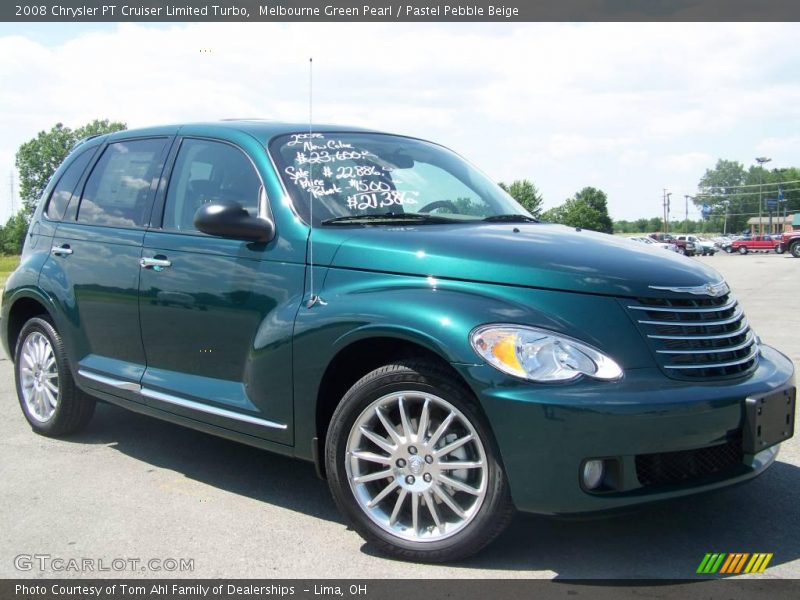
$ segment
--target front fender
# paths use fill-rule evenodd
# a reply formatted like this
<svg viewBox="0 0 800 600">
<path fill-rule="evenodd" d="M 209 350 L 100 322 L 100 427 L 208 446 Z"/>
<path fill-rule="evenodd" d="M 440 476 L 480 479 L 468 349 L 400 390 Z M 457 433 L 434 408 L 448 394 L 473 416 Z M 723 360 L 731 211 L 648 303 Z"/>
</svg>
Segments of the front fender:
<svg viewBox="0 0 800 600">
<path fill-rule="evenodd" d="M 302 307 L 297 315 L 294 338 L 295 421 L 298 428 L 296 440 L 313 438 L 316 406 L 322 380 L 328 366 L 340 352 L 355 342 L 373 338 L 393 338 L 418 344 L 452 364 L 477 365 L 483 363 L 471 346 L 468 335 L 476 326 L 495 322 L 524 324 L 553 330 L 585 341 L 609 353 L 624 368 L 655 367 L 649 352 L 643 345 L 642 339 L 616 299 L 611 297 L 433 278 L 332 268 L 328 270 L 320 294 L 323 300 L 310 308 Z M 474 382 L 466 381 L 475 390 Z"/>
</svg>

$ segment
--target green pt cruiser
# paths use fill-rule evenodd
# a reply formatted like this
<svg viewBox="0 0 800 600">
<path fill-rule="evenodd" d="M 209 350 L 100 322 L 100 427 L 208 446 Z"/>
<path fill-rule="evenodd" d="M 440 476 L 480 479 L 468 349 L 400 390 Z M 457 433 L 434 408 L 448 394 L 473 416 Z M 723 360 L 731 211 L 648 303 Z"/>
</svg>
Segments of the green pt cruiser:
<svg viewBox="0 0 800 600">
<path fill-rule="evenodd" d="M 601 234 L 539 222 L 480 171 L 445 147 L 417 139 L 354 128 L 249 121 L 227 121 L 133 130 L 88 139 L 77 145 L 51 180 L 33 217 L 20 265 L 7 281 L 2 304 L 2 340 L 14 363 L 19 403 L 34 432 L 55 436 L 73 433 L 89 423 L 97 399 L 268 450 L 313 461 L 351 525 L 378 549 L 403 558 L 428 561 L 455 560 L 480 550 L 502 531 L 516 510 L 548 514 L 596 512 L 711 490 L 756 477 L 775 460 L 779 443 L 793 435 L 795 392 L 792 361 L 760 341 L 719 273 L 690 259 Z"/>
</svg>

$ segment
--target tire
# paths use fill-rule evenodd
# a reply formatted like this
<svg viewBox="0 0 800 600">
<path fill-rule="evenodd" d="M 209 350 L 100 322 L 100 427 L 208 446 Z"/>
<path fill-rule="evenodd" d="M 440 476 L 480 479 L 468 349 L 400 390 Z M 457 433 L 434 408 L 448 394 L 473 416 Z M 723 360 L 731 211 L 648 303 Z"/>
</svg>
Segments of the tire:
<svg viewBox="0 0 800 600">
<path fill-rule="evenodd" d="M 488 425 L 470 391 L 441 368 L 424 361 L 408 359 L 376 369 L 361 379 L 347 392 L 334 413 L 326 440 L 326 464 L 330 489 L 338 507 L 359 534 L 381 552 L 406 560 L 429 562 L 455 561 L 478 552 L 498 536 L 507 526 L 515 512 L 498 450 Z M 449 461 L 472 466 L 458 470 L 440 468 Z M 428 419 L 422 438 L 417 438 L 427 405 Z M 454 441 L 462 444 L 437 457 L 445 447 L 451 447 Z M 443 422 L 449 419 L 449 424 L 440 431 Z M 388 430 L 383 422 L 391 424 L 393 431 Z"/>
<path fill-rule="evenodd" d="M 81 430 L 88 424 L 94 412 L 95 400 L 77 388 L 71 374 L 62 339 L 50 321 L 44 317 L 34 317 L 27 321 L 20 332 L 15 350 L 15 382 L 18 399 L 23 413 L 31 427 L 36 433 L 53 437 L 64 436 Z"/>
<path fill-rule="evenodd" d="M 725 249 L 726 253 L 730 254 L 733 253 L 733 250 L 731 246 L 726 246 Z"/>
<path fill-rule="evenodd" d="M 686 255 L 686 250 L 684 247 L 678 246 L 678 248 L 677 252 L 681 255 Z"/>
<path fill-rule="evenodd" d="M 742 255 L 746 255 L 748 253 L 748 249 L 746 246 L 742 246 L 738 248 L 738 252 Z"/>
<path fill-rule="evenodd" d="M 778 254 L 783 254 L 785 251 L 785 247 L 783 243 L 780 243 L 775 246 L 775 252 Z"/>
<path fill-rule="evenodd" d="M 791 245 L 789 250 L 793 257 L 798 258 L 800 258 L 800 242 L 795 242 Z"/>
</svg>

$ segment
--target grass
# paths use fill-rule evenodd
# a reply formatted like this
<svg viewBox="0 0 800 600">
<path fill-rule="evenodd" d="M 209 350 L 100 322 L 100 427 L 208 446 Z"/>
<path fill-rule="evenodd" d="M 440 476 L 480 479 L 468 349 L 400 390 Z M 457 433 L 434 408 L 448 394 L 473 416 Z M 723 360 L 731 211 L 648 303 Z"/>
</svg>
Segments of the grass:
<svg viewBox="0 0 800 600">
<path fill-rule="evenodd" d="M 0 256 L 0 288 L 4 285 L 7 278 L 10 274 L 18 265 L 20 260 L 20 256 Z"/>
</svg>

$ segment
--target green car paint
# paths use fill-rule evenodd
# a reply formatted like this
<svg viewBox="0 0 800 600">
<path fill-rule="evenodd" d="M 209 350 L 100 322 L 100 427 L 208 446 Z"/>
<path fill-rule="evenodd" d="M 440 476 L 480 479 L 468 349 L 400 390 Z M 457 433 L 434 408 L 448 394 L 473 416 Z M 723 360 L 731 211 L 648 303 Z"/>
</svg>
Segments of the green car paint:
<svg viewBox="0 0 800 600">
<path fill-rule="evenodd" d="M 637 456 L 714 447 L 732 439 L 745 423 L 744 399 L 795 385 L 791 360 L 764 345 L 752 368 L 739 374 L 705 380 L 669 376 L 627 307 L 638 299 L 666 302 L 677 294 L 660 288 L 699 288 L 722 280 L 713 269 L 671 253 L 656 252 L 610 236 L 543 223 L 462 219 L 452 223 L 360 222 L 310 226 L 301 200 L 286 178 L 288 152 L 282 156 L 274 144 L 304 130 L 304 125 L 231 121 L 120 132 L 87 141 L 80 149 L 102 148 L 119 140 L 164 138 L 164 154 L 147 196 L 151 209 L 146 226 L 131 228 L 76 222 L 72 203 L 60 223 L 44 216 L 44 201 L 37 209 L 19 268 L 8 279 L 2 298 L 2 341 L 10 356 L 23 318 L 38 306 L 48 313 L 67 343 L 67 354 L 79 384 L 95 396 L 128 408 L 280 453 L 318 462 L 332 407 L 326 394 L 372 370 L 368 349 L 401 345 L 449 363 L 479 401 L 497 442 L 517 509 L 542 513 L 580 513 L 675 497 L 745 481 L 763 472 L 776 457 L 777 445 L 743 457 L 737 467 L 721 476 L 652 487 L 637 479 Z M 171 167 L 183 139 L 215 140 L 235 146 L 249 158 L 263 186 L 276 235 L 265 243 L 164 230 L 161 226 Z M 533 326 L 579 340 L 612 357 L 625 373 L 618 381 L 600 381 L 587 377 L 564 383 L 538 383 L 510 376 L 487 364 L 471 345 L 470 335 L 477 327 L 493 323 Z M 613 457 L 617 469 L 614 489 L 587 491 L 578 474 L 585 459 Z M 140 268 L 139 259 L 169 257 L 170 268 Z M 353 128 L 319 127 L 319 131 L 346 136 Z M 46 199 L 71 159 L 67 159 L 44 194 Z M 91 171 L 89 167 L 75 190 L 75 202 Z M 75 253 L 61 257 L 50 250 L 67 246 Z M 184 406 L 163 400 L 166 396 L 184 398 Z M 94 380 L 80 376 L 78 370 L 94 374 Z M 198 413 L 198 403 L 214 409 Z"/>
</svg>

